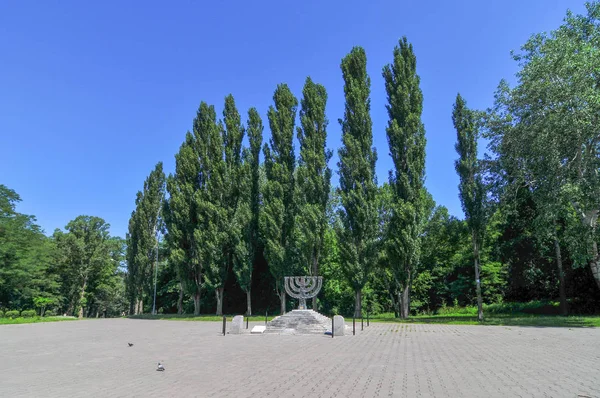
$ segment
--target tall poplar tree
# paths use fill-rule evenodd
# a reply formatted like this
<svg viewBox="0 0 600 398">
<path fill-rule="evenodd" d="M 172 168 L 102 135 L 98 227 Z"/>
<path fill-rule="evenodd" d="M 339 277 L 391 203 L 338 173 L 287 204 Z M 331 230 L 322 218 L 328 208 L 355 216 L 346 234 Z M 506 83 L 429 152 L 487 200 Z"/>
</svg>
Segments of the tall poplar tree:
<svg viewBox="0 0 600 398">
<path fill-rule="evenodd" d="M 297 135 L 300 145 L 300 155 L 297 173 L 297 197 L 298 211 L 295 228 L 298 237 L 297 239 L 301 264 L 307 267 L 310 274 L 315 276 L 319 275 L 319 262 L 327 223 L 326 210 L 330 191 L 331 169 L 327 166 L 333 152 L 326 149 L 327 128 L 328 122 L 325 113 L 327 94 L 324 86 L 314 83 L 311 78 L 307 77 L 303 90 L 303 97 L 301 101 L 300 117 L 301 127 L 297 127 Z M 313 310 L 317 308 L 317 299 L 315 296 L 312 301 Z"/>
<path fill-rule="evenodd" d="M 280 298 L 281 310 L 282 315 L 286 310 L 286 293 L 284 287 L 284 277 L 293 271 L 293 258 L 294 244 L 292 235 L 295 214 L 294 189 L 295 183 L 294 172 L 296 163 L 293 142 L 295 119 L 298 102 L 286 84 L 280 84 L 275 91 L 273 99 L 275 105 L 269 108 L 268 115 L 271 137 L 269 144 L 264 146 L 265 167 L 267 180 L 264 195 L 264 205 L 261 214 L 261 228 L 265 246 L 264 253 L 271 273 L 275 279 L 277 293 Z"/>
<path fill-rule="evenodd" d="M 143 313 L 144 295 L 148 296 L 151 290 L 153 270 L 156 265 L 156 253 L 158 249 L 158 232 L 162 224 L 161 212 L 165 191 L 165 177 L 162 162 L 159 162 L 144 182 L 143 191 L 138 192 L 136 198 L 136 208 L 131 217 L 129 224 L 129 231 L 127 235 L 127 251 L 126 255 L 128 267 L 128 272 L 126 282 L 130 300 L 130 311 L 136 314 Z"/>
<path fill-rule="evenodd" d="M 372 145 L 372 123 L 370 115 L 370 79 L 366 70 L 366 52 L 360 47 L 354 47 L 350 53 L 342 59 L 341 66 L 344 82 L 345 105 L 344 118 L 339 120 L 342 130 L 343 147 L 339 151 L 340 194 L 342 206 L 340 210 L 341 227 L 337 229 L 341 248 L 340 252 L 342 268 L 345 276 L 355 292 L 355 316 L 361 316 L 362 290 L 368 279 L 369 274 L 375 261 L 375 242 L 378 222 L 376 201 L 377 187 L 375 168 L 377 154 Z"/>
<path fill-rule="evenodd" d="M 222 315 L 222 308 L 224 287 L 227 274 L 227 254 L 223 250 L 228 240 L 228 209 L 226 184 L 227 164 L 224 155 L 222 128 L 217 122 L 214 106 L 205 104 L 201 109 L 201 114 L 194 129 L 200 161 L 203 182 L 197 197 L 197 211 L 201 227 L 200 236 L 202 260 L 207 268 L 206 279 L 208 284 L 215 292 L 217 303 L 217 313 Z M 232 102 L 230 102 L 226 114 L 233 116 Z M 232 160 L 235 158 L 233 149 L 230 153 Z M 236 137 L 232 142 L 238 141 Z M 235 122 L 231 122 L 232 127 Z M 231 132 L 232 136 L 236 134 Z"/>
<path fill-rule="evenodd" d="M 249 143 L 249 148 L 244 149 L 239 180 L 235 183 L 240 185 L 240 201 L 236 214 L 236 224 L 240 227 L 241 235 L 236 243 L 234 262 L 234 271 L 237 281 L 247 297 L 247 316 L 252 315 L 251 294 L 251 289 L 253 269 L 259 243 L 259 213 L 260 207 L 259 176 L 259 159 L 262 142 L 263 125 L 259 114 L 255 108 L 251 108 L 248 112 L 247 130 Z"/>
<path fill-rule="evenodd" d="M 176 170 L 174 175 L 169 176 L 167 186 L 170 196 L 166 204 L 165 219 L 168 230 L 166 237 L 169 244 L 171 259 L 177 266 L 183 287 L 192 297 L 194 302 L 194 313 L 199 315 L 201 294 L 206 283 L 217 290 L 221 283 L 214 277 L 223 259 L 222 250 L 225 237 L 223 221 L 225 217 L 221 204 L 223 199 L 225 164 L 221 132 L 216 120 L 215 108 L 201 101 L 193 126 L 193 134 L 188 132 L 185 141 L 176 157 Z"/>
<path fill-rule="evenodd" d="M 222 148 L 218 148 L 216 142 L 213 150 L 217 153 L 224 153 L 224 164 L 214 169 L 223 171 L 222 201 L 218 199 L 218 195 L 214 196 L 214 204 L 224 216 L 223 225 L 224 223 L 222 257 L 214 261 L 210 278 L 215 287 L 217 306 L 216 315 L 222 315 L 223 311 L 224 286 L 228 275 L 233 266 L 236 246 L 242 237 L 243 226 L 239 217 L 235 217 L 239 210 L 241 190 L 239 181 L 241 176 L 242 158 L 242 142 L 244 135 L 244 128 L 241 122 L 241 118 L 231 94 L 225 98 L 225 105 L 223 113 L 223 125 L 221 125 L 222 139 Z M 215 157 L 216 164 L 221 164 L 220 160 Z M 217 192 L 212 191 L 213 195 Z"/>
<path fill-rule="evenodd" d="M 480 255 L 485 227 L 485 190 L 477 158 L 477 144 L 478 132 L 472 111 L 468 109 L 463 98 L 458 93 L 453 109 L 452 120 L 457 133 L 456 150 L 460 158 L 455 161 L 455 168 L 460 178 L 459 193 L 467 224 L 470 230 L 472 239 L 478 312 L 478 320 L 483 322 L 483 314 L 480 275 Z"/>
<path fill-rule="evenodd" d="M 389 175 L 390 186 L 393 192 L 392 199 L 392 214 L 388 225 L 387 246 L 388 256 L 396 288 L 401 317 L 407 319 L 410 313 L 410 289 L 419 260 L 420 252 L 420 237 L 423 224 L 422 192 L 425 174 L 425 147 L 426 143 L 424 126 L 421 120 L 423 98 L 420 86 L 420 79 L 416 72 L 416 58 L 411 45 L 404 36 L 394 50 L 394 62 L 383 67 L 388 103 L 386 107 L 389 118 L 386 130 L 390 152 L 395 168 Z"/>
<path fill-rule="evenodd" d="M 195 148 L 195 139 L 193 133 L 187 132 L 185 141 L 181 146 L 179 151 L 175 156 L 175 173 L 169 176 L 167 180 L 167 190 L 169 194 L 169 199 L 165 204 L 165 220 L 168 232 L 165 237 L 169 248 L 170 261 L 175 263 L 182 290 L 192 296 L 194 304 L 194 314 L 198 315 L 200 311 L 200 299 L 204 282 L 203 275 L 203 265 L 200 254 L 201 243 L 198 239 L 201 235 L 198 215 L 196 209 L 196 197 L 201 184 L 199 158 Z"/>
</svg>

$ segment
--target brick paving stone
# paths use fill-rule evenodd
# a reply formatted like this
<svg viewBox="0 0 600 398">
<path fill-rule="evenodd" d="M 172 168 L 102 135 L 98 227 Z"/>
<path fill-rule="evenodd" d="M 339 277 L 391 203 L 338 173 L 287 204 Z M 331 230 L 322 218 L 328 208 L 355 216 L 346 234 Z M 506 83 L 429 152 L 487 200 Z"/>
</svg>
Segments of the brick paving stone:
<svg viewBox="0 0 600 398">
<path fill-rule="evenodd" d="M 69 322 L 0 326 L 0 397 L 301 397 L 575 397 L 579 394 L 600 398 L 600 329 L 396 324 L 372 324 L 356 334 L 344 337 L 276 335 L 220 335 L 221 323 L 107 319 Z M 158 360 L 164 364 L 166 372 L 155 371 Z"/>
</svg>

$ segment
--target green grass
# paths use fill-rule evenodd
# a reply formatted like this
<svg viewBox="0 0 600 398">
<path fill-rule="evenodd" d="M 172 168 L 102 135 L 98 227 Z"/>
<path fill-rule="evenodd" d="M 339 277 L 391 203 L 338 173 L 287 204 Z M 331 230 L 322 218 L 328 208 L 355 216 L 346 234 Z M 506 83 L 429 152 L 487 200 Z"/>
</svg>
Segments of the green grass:
<svg viewBox="0 0 600 398">
<path fill-rule="evenodd" d="M 437 315 L 426 315 L 412 316 L 405 320 L 394 318 L 394 314 L 384 314 L 378 315 L 371 319 L 372 322 L 411 323 L 430 324 L 474 325 L 526 326 L 543 327 L 600 327 L 600 316 L 570 316 L 566 317 L 547 315 L 522 314 L 506 315 L 501 314 L 493 315 L 484 315 L 484 319 L 483 323 L 477 322 L 477 317 L 469 314 Z"/>
<path fill-rule="evenodd" d="M 21 317 L 12 319 L 10 318 L 0 318 L 0 325 L 15 324 L 23 324 L 34 323 L 47 322 L 68 321 L 77 320 L 77 318 L 73 317 L 54 316 L 50 317 L 41 317 L 38 316 L 30 318 L 25 318 Z"/>
<path fill-rule="evenodd" d="M 473 325 L 529 326 L 538 327 L 600 327 L 600 316 L 572 316 L 564 317 L 559 315 L 559 302 L 545 301 L 532 301 L 524 303 L 505 303 L 484 305 L 484 323 L 477 322 L 477 308 L 473 306 L 462 307 L 454 306 L 440 308 L 436 314 L 412 316 L 407 320 L 395 318 L 393 313 L 387 313 L 370 316 L 370 321 L 377 322 L 406 323 L 438 324 Z M 128 317 L 134 319 L 154 319 L 188 321 L 221 321 L 223 317 L 212 315 L 178 315 L 174 314 L 156 315 L 146 314 Z M 260 315 L 250 317 L 251 322 L 264 322 L 265 317 Z M 227 315 L 227 320 L 231 321 L 234 315 Z M 352 317 L 346 317 L 346 321 L 351 323 Z M 269 316 L 269 321 L 275 316 Z"/>
<path fill-rule="evenodd" d="M 181 315 L 173 314 L 160 314 L 156 315 L 146 314 L 136 315 L 128 316 L 128 318 L 133 319 L 160 320 L 188 321 L 209 321 L 213 322 L 218 321 L 222 321 L 223 317 L 214 315 L 202 315 L 196 316 L 192 314 L 185 314 Z M 264 322 L 265 318 L 264 316 L 255 316 L 249 316 L 249 321 L 252 322 L 260 321 Z M 231 321 L 234 315 L 225 315 L 228 322 Z M 268 316 L 268 321 L 272 320 L 275 316 Z"/>
</svg>

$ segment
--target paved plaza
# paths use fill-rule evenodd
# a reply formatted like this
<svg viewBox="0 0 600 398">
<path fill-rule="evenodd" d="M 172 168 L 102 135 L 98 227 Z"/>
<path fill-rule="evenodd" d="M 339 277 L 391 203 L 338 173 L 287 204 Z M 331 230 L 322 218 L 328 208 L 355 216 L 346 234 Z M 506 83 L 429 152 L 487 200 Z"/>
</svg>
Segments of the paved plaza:
<svg viewBox="0 0 600 398">
<path fill-rule="evenodd" d="M 392 324 L 373 324 L 355 336 L 335 337 L 316 335 L 220 335 L 221 324 L 216 322 L 166 321 L 115 319 L 0 326 L 0 397 L 332 397 L 600 397 L 600 329 Z M 155 371 L 158 360 L 164 364 L 166 372 Z"/>
</svg>

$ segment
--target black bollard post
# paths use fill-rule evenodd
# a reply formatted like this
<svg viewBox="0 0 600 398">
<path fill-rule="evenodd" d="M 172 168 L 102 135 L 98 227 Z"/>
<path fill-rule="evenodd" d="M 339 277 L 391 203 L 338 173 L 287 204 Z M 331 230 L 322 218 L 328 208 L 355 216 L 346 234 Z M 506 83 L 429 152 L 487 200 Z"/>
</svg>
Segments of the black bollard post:
<svg viewBox="0 0 600 398">
<path fill-rule="evenodd" d="M 355 335 L 355 318 L 353 315 L 353 335 Z"/>
<path fill-rule="evenodd" d="M 246 320 L 246 329 L 248 329 L 249 322 L 249 318 L 247 315 Z"/>
<path fill-rule="evenodd" d="M 265 315 L 265 327 L 267 324 L 267 316 L 268 312 L 266 310 Z"/>
<path fill-rule="evenodd" d="M 226 316 L 223 316 L 223 327 L 222 332 L 224 337 L 226 334 Z"/>
<path fill-rule="evenodd" d="M 331 333 L 333 339 L 334 337 L 334 317 L 332 317 L 332 329 Z"/>
<path fill-rule="evenodd" d="M 363 318 L 361 313 L 361 331 L 365 330 L 364 329 L 364 323 Z"/>
<path fill-rule="evenodd" d="M 369 313 L 367 310 L 367 328 L 369 325 Z"/>
</svg>

